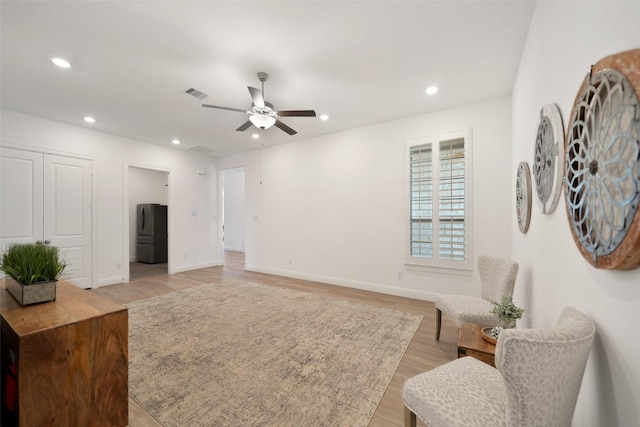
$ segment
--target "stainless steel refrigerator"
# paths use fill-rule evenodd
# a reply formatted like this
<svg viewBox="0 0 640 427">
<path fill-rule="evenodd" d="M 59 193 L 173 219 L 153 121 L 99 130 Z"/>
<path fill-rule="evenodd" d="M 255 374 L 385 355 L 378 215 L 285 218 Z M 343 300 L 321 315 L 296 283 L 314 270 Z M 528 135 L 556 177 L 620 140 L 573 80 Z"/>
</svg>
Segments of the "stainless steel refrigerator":
<svg viewBox="0 0 640 427">
<path fill-rule="evenodd" d="M 158 263 L 167 262 L 168 245 L 167 238 L 167 206 L 158 204 L 137 204 L 137 261 L 144 263 Z"/>
</svg>

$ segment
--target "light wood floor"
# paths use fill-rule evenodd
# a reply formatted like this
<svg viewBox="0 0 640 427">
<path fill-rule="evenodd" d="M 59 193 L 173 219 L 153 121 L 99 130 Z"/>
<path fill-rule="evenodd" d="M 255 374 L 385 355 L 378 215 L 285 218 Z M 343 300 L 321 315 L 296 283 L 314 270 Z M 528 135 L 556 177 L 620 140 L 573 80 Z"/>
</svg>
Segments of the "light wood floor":
<svg viewBox="0 0 640 427">
<path fill-rule="evenodd" d="M 129 264 L 130 268 L 130 281 L 132 281 L 150 277 L 159 275 L 164 274 L 166 275 L 168 270 L 168 263 L 162 263 L 150 264 L 138 262 L 132 262 Z"/>
<path fill-rule="evenodd" d="M 405 353 L 369 425 L 371 427 L 382 427 L 403 426 L 403 405 L 401 397 L 402 385 L 406 379 L 456 358 L 457 346 L 457 328 L 453 322 L 443 316 L 442 331 L 440 341 L 435 341 L 435 311 L 433 303 L 424 301 L 329 285 L 321 283 L 244 271 L 244 253 L 227 251 L 225 255 L 224 266 L 208 268 L 170 275 L 160 273 L 147 275 L 128 283 L 102 287 L 91 291 L 101 295 L 119 304 L 123 304 L 229 278 L 258 282 L 264 284 L 310 292 L 423 315 L 423 320 Z M 156 427 L 160 425 L 135 402 L 130 399 L 129 406 L 129 421 L 131 427 Z M 418 421 L 418 425 L 425 425 Z"/>
</svg>

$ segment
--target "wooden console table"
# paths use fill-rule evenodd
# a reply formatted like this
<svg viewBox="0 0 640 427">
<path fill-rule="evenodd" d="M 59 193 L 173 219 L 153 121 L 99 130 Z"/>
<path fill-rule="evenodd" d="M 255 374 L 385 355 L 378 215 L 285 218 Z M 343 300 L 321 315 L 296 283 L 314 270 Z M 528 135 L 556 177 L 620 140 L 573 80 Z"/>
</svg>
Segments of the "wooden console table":
<svg viewBox="0 0 640 427">
<path fill-rule="evenodd" d="M 464 323 L 459 327 L 458 348 L 458 357 L 471 356 L 492 366 L 496 366 L 494 360 L 495 356 L 496 346 L 483 339 L 481 333 L 482 326 L 471 323 Z"/>
<path fill-rule="evenodd" d="M 128 312 L 126 308 L 64 281 L 58 281 L 56 301 L 23 307 L 6 291 L 4 280 L 0 280 L 1 339 L 0 343 L 2 392 L 2 427 L 19 426 L 110 426 L 119 427 L 128 425 Z"/>
</svg>

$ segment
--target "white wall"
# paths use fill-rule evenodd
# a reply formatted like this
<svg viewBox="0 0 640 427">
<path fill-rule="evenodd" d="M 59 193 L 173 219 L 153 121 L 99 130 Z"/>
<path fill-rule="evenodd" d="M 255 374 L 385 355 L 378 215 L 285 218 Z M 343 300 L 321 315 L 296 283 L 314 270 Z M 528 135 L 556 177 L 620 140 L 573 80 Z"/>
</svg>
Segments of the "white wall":
<svg viewBox="0 0 640 427">
<path fill-rule="evenodd" d="M 94 244 L 94 253 L 98 260 L 97 286 L 122 282 L 125 276 L 123 268 L 129 261 L 128 224 L 128 169 L 132 166 L 162 170 L 169 173 L 169 248 L 169 272 L 178 272 L 222 263 L 218 243 L 220 239 L 218 220 L 217 170 L 213 159 L 200 155 L 150 144 L 127 138 L 95 131 L 6 110 L 1 110 L 1 121 L 0 140 L 3 146 L 31 149 L 38 151 L 85 156 L 96 160 L 97 170 L 94 187 L 98 195 L 98 206 L 94 206 L 94 213 L 97 217 L 97 229 L 93 230 Z M 207 171 L 205 176 L 195 174 L 198 168 Z"/>
<path fill-rule="evenodd" d="M 405 143 L 408 138 L 437 134 L 472 128 L 473 164 L 473 202 L 472 251 L 474 262 L 479 254 L 510 256 L 511 228 L 509 224 L 513 215 L 511 155 L 511 104 L 507 97 L 458 108 L 404 119 L 259 150 L 246 154 L 219 159 L 220 170 L 245 165 L 246 206 L 245 239 L 246 268 L 259 271 L 432 300 L 434 291 L 480 295 L 477 269 L 468 274 L 417 271 L 405 267 L 406 194 L 405 181 Z"/>
<path fill-rule="evenodd" d="M 515 219 L 511 219 L 513 256 L 520 261 L 519 279 L 515 293 L 515 301 L 527 309 L 525 323 L 533 327 L 549 327 L 553 325 L 562 307 L 570 305 L 582 310 L 595 320 L 598 332 L 585 375 L 574 419 L 574 426 L 640 426 L 640 342 L 637 328 L 640 323 L 640 269 L 629 271 L 604 271 L 593 268 L 583 259 L 572 239 L 563 194 L 557 209 L 550 215 L 543 215 L 534 202 L 530 228 L 526 236 L 519 232 Z M 640 2 L 544 2 L 537 3 L 513 93 L 513 157 L 510 170 L 515 171 L 519 161 L 532 163 L 535 137 L 540 107 L 555 102 L 561 110 L 566 131 L 573 103 L 580 85 L 591 64 L 608 55 L 633 48 L 640 48 Z"/>
<path fill-rule="evenodd" d="M 154 203 L 164 205 L 168 205 L 168 173 L 163 171 L 159 171 L 134 167 L 130 167 L 128 179 L 129 183 L 128 187 L 129 207 L 129 260 L 132 262 L 137 260 L 137 204 Z"/>
<path fill-rule="evenodd" d="M 245 236 L 244 230 L 245 222 L 245 175 L 244 168 L 236 168 L 223 171 L 224 205 L 224 242 L 223 246 L 225 250 L 239 251 L 244 252 L 245 248 L 244 244 Z"/>
</svg>

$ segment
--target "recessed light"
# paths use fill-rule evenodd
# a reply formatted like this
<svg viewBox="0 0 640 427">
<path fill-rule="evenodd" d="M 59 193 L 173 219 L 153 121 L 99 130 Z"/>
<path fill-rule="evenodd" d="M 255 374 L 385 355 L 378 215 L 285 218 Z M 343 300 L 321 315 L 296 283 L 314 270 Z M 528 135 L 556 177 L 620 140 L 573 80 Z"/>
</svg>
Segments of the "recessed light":
<svg viewBox="0 0 640 427">
<path fill-rule="evenodd" d="M 92 117 L 88 116 L 86 116 L 85 118 L 84 116 L 84 121 L 88 123 L 95 123 L 96 121 L 96 119 Z"/>
<path fill-rule="evenodd" d="M 61 68 L 69 68 L 72 66 L 71 65 L 67 60 L 60 58 L 52 58 L 51 61 L 57 66 Z"/>
<path fill-rule="evenodd" d="M 438 92 L 438 87 L 436 86 L 431 86 L 426 89 L 426 94 L 431 95 L 432 95 Z"/>
<path fill-rule="evenodd" d="M 255 139 L 259 139 L 260 137 L 260 135 L 256 133 L 254 133 L 253 135 L 252 133 L 252 138 Z"/>
<path fill-rule="evenodd" d="M 173 139 L 171 142 L 176 145 L 178 145 L 182 142 L 181 141 L 177 139 Z"/>
<path fill-rule="evenodd" d="M 320 117 L 321 120 L 325 121 L 329 119 L 329 116 L 326 114 L 322 114 Z"/>
</svg>

